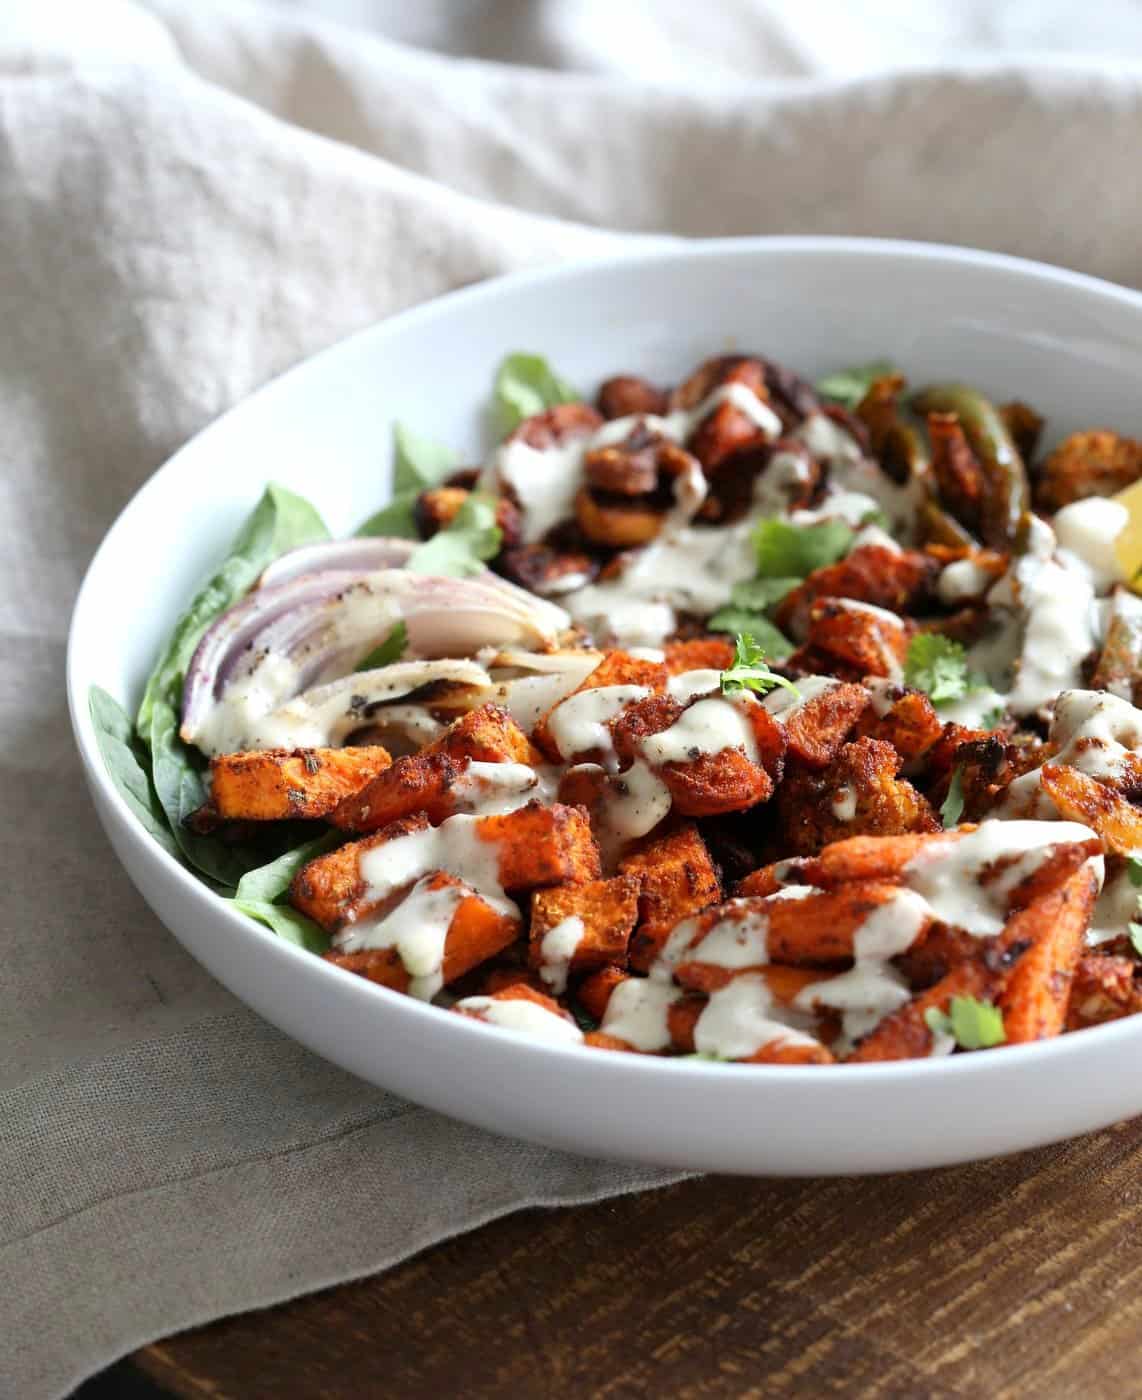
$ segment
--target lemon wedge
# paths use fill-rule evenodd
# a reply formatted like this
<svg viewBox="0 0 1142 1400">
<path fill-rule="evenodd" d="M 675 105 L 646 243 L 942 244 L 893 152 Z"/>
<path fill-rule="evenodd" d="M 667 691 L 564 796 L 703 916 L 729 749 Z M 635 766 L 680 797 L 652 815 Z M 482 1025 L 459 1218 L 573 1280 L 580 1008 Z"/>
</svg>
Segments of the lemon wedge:
<svg viewBox="0 0 1142 1400">
<path fill-rule="evenodd" d="M 1142 594 L 1142 479 L 1113 497 L 1114 501 L 1126 507 L 1129 519 L 1114 541 L 1114 549 L 1123 577 L 1134 591 Z"/>
</svg>

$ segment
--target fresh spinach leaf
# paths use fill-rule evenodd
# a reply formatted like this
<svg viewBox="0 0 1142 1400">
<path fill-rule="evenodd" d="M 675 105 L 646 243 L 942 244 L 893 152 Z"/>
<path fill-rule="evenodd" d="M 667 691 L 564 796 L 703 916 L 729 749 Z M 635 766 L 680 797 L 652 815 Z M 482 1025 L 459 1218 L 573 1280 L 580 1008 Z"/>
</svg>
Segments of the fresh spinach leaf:
<svg viewBox="0 0 1142 1400">
<path fill-rule="evenodd" d="M 264 924 L 280 937 L 316 954 L 322 954 L 329 950 L 330 944 L 329 936 L 314 922 L 289 906 L 270 902 L 234 899 L 233 905 L 236 910 Z"/>
<path fill-rule="evenodd" d="M 456 467 L 458 457 L 452 449 L 431 439 L 423 438 L 398 422 L 394 426 L 394 447 L 392 484 L 393 496 L 391 501 L 367 519 L 356 531 L 357 537 L 393 537 L 415 539 L 419 537 L 414 511 L 417 498 L 422 491 L 439 485 Z"/>
<path fill-rule="evenodd" d="M 114 698 L 96 685 L 89 690 L 89 707 L 98 745 L 108 773 L 133 813 L 147 831 L 170 854 L 178 858 L 180 854 L 166 821 L 165 813 L 155 793 L 148 771 L 148 754 L 136 735 L 130 718 Z"/>
<path fill-rule="evenodd" d="M 483 571 L 483 562 L 498 554 L 503 534 L 496 523 L 496 504 L 495 499 L 473 492 L 465 500 L 450 523 L 412 553 L 405 566 L 408 570 L 425 574 L 465 577 Z"/>
<path fill-rule="evenodd" d="M 542 356 L 524 353 L 516 353 L 507 356 L 501 363 L 495 377 L 493 393 L 494 416 L 497 430 L 504 437 L 527 418 L 559 404 L 578 401 L 580 397 L 569 384 L 558 376 Z"/>
<path fill-rule="evenodd" d="M 340 832 L 331 831 L 290 849 L 266 865 L 247 871 L 239 881 L 235 893 L 235 901 L 248 903 L 275 902 L 285 896 L 296 873 L 307 863 L 341 844 L 345 838 Z"/>
</svg>

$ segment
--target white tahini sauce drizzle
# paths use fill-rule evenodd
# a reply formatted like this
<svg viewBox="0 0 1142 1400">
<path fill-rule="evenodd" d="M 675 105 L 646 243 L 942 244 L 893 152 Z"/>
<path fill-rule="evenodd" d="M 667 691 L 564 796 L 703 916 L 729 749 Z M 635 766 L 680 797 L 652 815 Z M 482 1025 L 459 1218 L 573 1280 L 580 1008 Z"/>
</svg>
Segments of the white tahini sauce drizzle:
<svg viewBox="0 0 1142 1400">
<path fill-rule="evenodd" d="M 716 698 L 700 700 L 688 706 L 675 723 L 666 730 L 643 739 L 640 744 L 641 752 L 651 764 L 692 761 L 704 754 L 716 754 L 731 748 L 741 748 L 752 762 L 758 762 L 759 756 L 756 738 L 744 710 L 745 704 L 758 704 L 748 693 L 732 700 Z"/>
<path fill-rule="evenodd" d="M 831 803 L 832 812 L 838 821 L 847 822 L 851 821 L 855 818 L 857 810 L 857 793 L 851 784 L 844 784 L 835 791 Z"/>
<path fill-rule="evenodd" d="M 570 966 L 585 931 L 583 920 L 577 916 L 568 916 L 546 932 L 540 944 L 540 962 L 539 975 L 557 997 L 566 990 L 567 979 Z"/>
<path fill-rule="evenodd" d="M 843 683 L 832 676 L 810 676 L 797 680 L 795 692 L 783 687 L 776 687 L 767 694 L 760 703 L 780 724 L 785 724 L 808 702 L 839 687 Z"/>
<path fill-rule="evenodd" d="M 1034 873 L 1058 845 L 1093 839 L 1094 833 L 1086 826 L 1072 822 L 1006 821 L 991 819 L 964 836 L 930 843 L 904 867 L 903 878 L 908 888 L 923 896 L 936 918 L 976 936 L 995 936 L 1006 923 L 1008 897 L 1017 885 Z"/>
<path fill-rule="evenodd" d="M 1048 737 L 1054 753 L 1045 762 L 1074 768 L 1091 777 L 1112 782 L 1126 772 L 1126 759 L 1131 752 L 1142 757 L 1142 711 L 1120 697 L 1104 691 L 1070 690 L 1060 694 L 1056 700 Z M 1009 786 L 995 815 L 1003 818 L 1032 817 L 1044 820 L 1057 816 L 1055 805 L 1042 790 L 1040 768 L 1016 778 Z"/>
<path fill-rule="evenodd" d="M 733 970 L 765 965 L 769 961 L 767 946 L 768 918 L 765 910 L 749 899 L 729 900 L 722 908 L 720 917 L 699 936 L 705 921 L 701 914 L 680 921 L 671 932 L 650 970 L 651 979 L 669 980 L 678 964 L 692 962 L 709 964 Z"/>
<path fill-rule="evenodd" d="M 721 671 L 703 668 L 684 672 L 670 677 L 667 687 L 668 695 L 684 704 L 698 696 L 710 694 L 720 689 Z"/>
<path fill-rule="evenodd" d="M 627 769 L 611 777 L 600 821 L 599 840 L 604 856 L 611 858 L 627 843 L 649 833 L 667 816 L 671 809 L 672 801 L 669 789 L 644 761 L 637 760 Z"/>
<path fill-rule="evenodd" d="M 854 965 L 849 971 L 810 985 L 797 995 L 795 1004 L 806 1009 L 821 1006 L 842 1011 L 842 1037 L 835 1049 L 843 1054 L 887 1015 L 911 1000 L 912 992 L 903 976 L 889 963 L 890 959 L 908 950 L 929 921 L 932 912 L 924 898 L 912 890 L 900 889 L 867 917 L 854 936 Z"/>
<path fill-rule="evenodd" d="M 380 917 L 365 916 L 334 934 L 334 946 L 346 953 L 378 948 L 395 948 L 411 978 L 409 993 L 428 1000 L 441 988 L 445 945 L 452 918 L 461 900 L 474 891 L 499 912 L 519 920 L 519 909 L 505 894 L 499 881 L 497 845 L 478 835 L 478 817 L 457 814 L 434 828 L 430 827 L 395 838 L 361 853 L 358 870 L 364 886 L 363 903 L 377 906 L 412 885 L 402 902 Z M 429 889 L 431 875 L 443 870 L 457 877 L 462 884 Z"/>
<path fill-rule="evenodd" d="M 523 517 L 523 541 L 537 542 L 555 525 L 572 514 L 575 495 L 582 484 L 584 455 L 596 448 L 621 444 L 637 426 L 679 443 L 685 442 L 699 423 L 724 402 L 748 416 L 763 436 L 773 440 L 781 434 L 781 423 L 775 412 L 745 385 L 733 383 L 717 388 L 693 410 L 682 410 L 665 416 L 636 415 L 610 421 L 594 432 L 560 445 L 537 450 L 519 439 L 501 445 L 481 475 L 480 485 L 485 489 L 507 488 L 519 503 Z M 687 480 L 680 488 L 676 485 L 680 520 L 691 517 L 705 495 L 704 481 Z"/>
<path fill-rule="evenodd" d="M 612 992 L 600 1024 L 600 1030 L 626 1042 L 637 1050 L 650 1053 L 667 1049 L 672 1044 L 667 1020 L 670 1008 L 684 993 L 669 982 L 633 977 L 619 984 Z"/>
<path fill-rule="evenodd" d="M 456 1001 L 454 1009 L 469 1013 L 484 1023 L 505 1029 L 521 1032 L 537 1038 L 560 1043 L 579 1044 L 583 1043 L 583 1034 L 573 1022 L 537 1003 L 523 998 L 495 998 L 487 996 L 472 996 Z"/>
<path fill-rule="evenodd" d="M 695 1025 L 694 1040 L 696 1052 L 727 1060 L 748 1060 L 767 1046 L 777 1044 L 814 1045 L 818 1041 L 790 1021 L 799 1021 L 804 1025 L 806 1019 L 788 1008 L 777 1008 L 771 990 L 762 975 L 746 974 L 735 978 L 724 987 L 711 994 Z"/>
<path fill-rule="evenodd" d="M 617 717 L 626 706 L 651 694 L 649 688 L 633 685 L 600 686 L 577 692 L 560 703 L 548 718 L 547 728 L 560 754 L 566 761 L 590 753 L 598 753 L 603 766 L 613 771 L 619 765 L 607 724 Z"/>
<path fill-rule="evenodd" d="M 502 814 L 515 810 L 536 798 L 549 801 L 558 782 L 548 778 L 546 782 L 537 770 L 527 765 L 511 762 L 501 763 L 470 761 L 451 786 L 450 793 L 456 812 L 480 815 Z"/>
</svg>

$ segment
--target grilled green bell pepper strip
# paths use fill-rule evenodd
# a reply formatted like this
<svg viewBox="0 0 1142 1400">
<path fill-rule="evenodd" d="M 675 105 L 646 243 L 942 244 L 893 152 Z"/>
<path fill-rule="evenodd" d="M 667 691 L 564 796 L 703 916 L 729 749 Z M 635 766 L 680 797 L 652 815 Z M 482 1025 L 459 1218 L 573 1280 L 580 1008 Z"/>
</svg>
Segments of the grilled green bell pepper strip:
<svg viewBox="0 0 1142 1400">
<path fill-rule="evenodd" d="M 956 415 L 983 472 L 985 490 L 981 504 L 981 531 L 985 543 L 999 550 L 1017 550 L 1026 533 L 1025 524 L 1032 500 L 1026 468 L 1013 439 L 994 404 L 977 390 L 958 384 L 937 384 L 919 390 L 910 397 L 910 406 L 919 414 L 952 413 Z"/>
</svg>

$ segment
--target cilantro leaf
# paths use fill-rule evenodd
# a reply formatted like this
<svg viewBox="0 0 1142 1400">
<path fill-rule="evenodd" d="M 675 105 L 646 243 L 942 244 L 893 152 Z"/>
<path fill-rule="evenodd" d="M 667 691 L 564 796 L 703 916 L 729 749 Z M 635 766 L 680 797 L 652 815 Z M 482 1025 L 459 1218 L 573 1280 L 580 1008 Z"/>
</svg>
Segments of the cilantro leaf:
<svg viewBox="0 0 1142 1400">
<path fill-rule="evenodd" d="M 895 366 L 887 360 L 877 360 L 837 371 L 818 379 L 814 387 L 820 395 L 839 403 L 850 409 L 855 409 L 876 380 L 897 372 Z"/>
<path fill-rule="evenodd" d="M 875 526 L 889 533 L 892 526 L 889 518 L 883 509 L 878 507 L 868 511 L 860 520 L 861 528 Z"/>
<path fill-rule="evenodd" d="M 941 820 L 946 829 L 956 826 L 961 819 L 964 807 L 964 798 L 962 785 L 963 765 L 957 765 L 953 773 L 946 798 L 940 809 Z"/>
<path fill-rule="evenodd" d="M 497 430 L 503 436 L 510 432 L 526 418 L 559 404 L 578 401 L 580 396 L 554 372 L 542 356 L 523 353 L 509 354 L 501 363 L 494 378 L 493 407 Z"/>
<path fill-rule="evenodd" d="M 499 551 L 502 533 L 496 522 L 496 504 L 494 498 L 473 492 L 466 499 L 450 523 L 412 553 L 405 566 L 409 571 L 463 578 L 482 571 L 483 561 L 493 558 Z"/>
<path fill-rule="evenodd" d="M 747 690 L 762 694 L 780 685 L 799 697 L 800 693 L 792 682 L 772 672 L 766 663 L 764 649 L 757 643 L 752 635 L 747 633 L 736 636 L 734 657 L 730 667 L 721 673 L 721 687 L 723 694 L 729 695 Z"/>
<path fill-rule="evenodd" d="M 987 711 L 982 718 L 982 724 L 984 728 L 993 729 L 997 727 L 1003 723 L 1006 717 L 1006 710 L 1004 706 L 1000 704 L 995 706 Z"/>
<path fill-rule="evenodd" d="M 906 685 L 925 691 L 935 706 L 959 700 L 972 691 L 981 688 L 983 682 L 969 671 L 963 646 L 959 642 L 936 633 L 918 633 L 910 641 L 904 665 L 904 680 Z"/>
<path fill-rule="evenodd" d="M 854 538 L 854 532 L 846 523 L 838 519 L 826 520 L 813 525 L 797 526 L 774 516 L 759 521 L 753 535 L 757 561 L 757 573 L 760 578 L 804 578 L 818 568 L 834 563 L 848 553 Z"/>
<path fill-rule="evenodd" d="M 734 585 L 731 592 L 731 603 L 741 609 L 761 612 L 779 602 L 801 582 L 801 578 L 792 576 L 786 577 L 777 576 L 761 578 L 740 582 Z"/>
<path fill-rule="evenodd" d="M 356 532 L 356 536 L 384 536 L 416 539 L 419 534 L 415 523 L 414 510 L 417 497 L 422 491 L 438 485 L 455 468 L 458 458 L 451 448 L 430 439 L 421 437 L 398 422 L 393 425 L 394 449 L 392 483 L 393 496 L 389 503 L 369 518 Z"/>
<path fill-rule="evenodd" d="M 934 1006 L 925 1011 L 925 1023 L 934 1034 L 951 1034 L 961 1048 L 968 1050 L 987 1048 L 1003 1043 L 1006 1038 L 1002 1013 L 993 1003 L 971 997 L 952 996 L 948 1014 Z"/>
<path fill-rule="evenodd" d="M 708 620 L 707 625 L 710 631 L 749 635 L 761 648 L 764 654 L 779 659 L 790 656 L 795 646 L 762 614 L 730 605 L 721 609 Z"/>
<path fill-rule="evenodd" d="M 1134 949 L 1139 956 L 1142 957 L 1142 923 L 1131 921 L 1128 926 L 1129 937 Z"/>
<path fill-rule="evenodd" d="M 1135 855 L 1127 856 L 1127 867 L 1128 877 L 1132 885 L 1136 887 L 1142 887 L 1142 856 Z"/>
<path fill-rule="evenodd" d="M 370 651 L 358 664 L 354 669 L 359 672 L 383 667 L 398 661 L 408 645 L 408 633 L 406 625 L 403 621 L 398 621 L 381 643 Z"/>
</svg>

